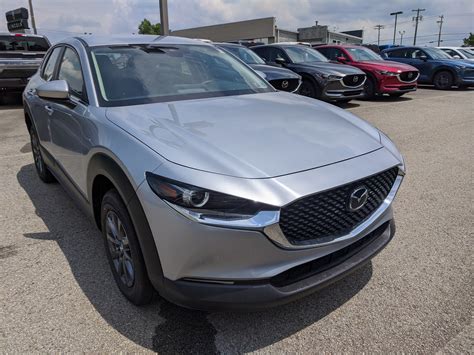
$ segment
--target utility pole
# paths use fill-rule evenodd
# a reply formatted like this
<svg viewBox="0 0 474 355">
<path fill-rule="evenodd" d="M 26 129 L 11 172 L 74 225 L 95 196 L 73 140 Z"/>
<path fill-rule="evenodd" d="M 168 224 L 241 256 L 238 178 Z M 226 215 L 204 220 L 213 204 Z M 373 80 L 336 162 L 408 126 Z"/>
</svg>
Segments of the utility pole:
<svg viewBox="0 0 474 355">
<path fill-rule="evenodd" d="M 33 0 L 29 0 L 29 11 L 31 16 L 31 20 L 34 33 L 35 34 L 37 34 L 37 30 L 35 20 L 33 8 L 32 1 Z"/>
<path fill-rule="evenodd" d="M 412 12 L 416 12 L 417 14 L 416 16 L 411 19 L 414 21 L 415 21 L 415 32 L 414 36 L 413 45 L 416 45 L 417 32 L 418 26 L 419 21 L 422 21 L 423 17 L 421 15 L 420 17 L 420 12 L 427 10 L 425 9 L 421 9 L 420 8 L 412 10 Z"/>
<path fill-rule="evenodd" d="M 444 15 L 439 16 L 440 20 L 437 21 L 437 22 L 439 25 L 438 43 L 438 47 L 439 47 L 441 42 L 442 42 L 441 37 L 442 27 L 443 23 Z"/>
<path fill-rule="evenodd" d="M 379 24 L 380 25 L 373 26 L 375 27 L 373 28 L 378 30 L 378 38 L 377 45 L 380 45 L 380 30 L 384 28 L 384 26 Z"/>
<path fill-rule="evenodd" d="M 401 11 L 396 12 L 390 13 L 391 16 L 395 16 L 395 21 L 393 37 L 393 45 L 395 45 L 396 38 L 396 34 L 397 22 L 398 15 L 403 14 L 403 12 Z"/>
<path fill-rule="evenodd" d="M 168 11 L 168 4 L 167 0 L 159 0 L 160 8 L 160 14 L 161 30 L 161 34 L 164 35 L 169 35 L 169 30 Z"/>
<path fill-rule="evenodd" d="M 401 31 L 399 31 L 400 37 L 400 45 L 402 45 L 403 39 L 404 33 L 405 35 L 405 30 Z"/>
</svg>

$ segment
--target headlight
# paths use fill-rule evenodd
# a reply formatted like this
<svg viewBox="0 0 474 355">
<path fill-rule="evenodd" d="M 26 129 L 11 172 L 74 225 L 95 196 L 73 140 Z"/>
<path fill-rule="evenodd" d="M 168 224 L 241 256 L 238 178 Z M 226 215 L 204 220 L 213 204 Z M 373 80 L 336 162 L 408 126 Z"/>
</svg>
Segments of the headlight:
<svg viewBox="0 0 474 355">
<path fill-rule="evenodd" d="M 377 71 L 379 74 L 387 76 L 396 76 L 400 73 L 395 72 L 385 71 Z"/>
<path fill-rule="evenodd" d="M 405 171 L 405 164 L 403 156 L 401 154 L 396 146 L 390 138 L 385 134 L 381 131 L 379 130 L 381 144 L 397 159 L 401 162 L 402 166 L 401 168 L 404 173 Z"/>
<path fill-rule="evenodd" d="M 279 208 L 250 200 L 209 190 L 180 182 L 163 177 L 147 172 L 146 179 L 150 187 L 154 193 L 174 207 L 178 206 L 201 217 L 209 217 L 223 219 L 248 218 L 263 210 L 267 211 L 272 210 L 276 210 Z"/>
</svg>

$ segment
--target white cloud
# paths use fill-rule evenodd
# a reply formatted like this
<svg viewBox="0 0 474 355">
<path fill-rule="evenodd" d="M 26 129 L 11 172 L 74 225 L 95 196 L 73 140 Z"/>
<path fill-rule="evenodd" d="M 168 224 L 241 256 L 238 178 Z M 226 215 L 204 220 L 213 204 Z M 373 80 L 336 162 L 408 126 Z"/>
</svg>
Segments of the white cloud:
<svg viewBox="0 0 474 355">
<path fill-rule="evenodd" d="M 445 14 L 443 29 L 445 44 L 456 44 L 470 32 L 474 32 L 474 2 L 467 0 L 458 0 L 449 2 L 445 0 L 394 0 L 389 2 L 376 0 L 238 0 L 169 0 L 170 28 L 177 29 L 262 17 L 276 16 L 278 27 L 291 30 L 313 25 L 316 20 L 321 24 L 327 24 L 331 28 L 336 26 L 339 31 L 364 28 L 366 42 L 374 42 L 377 38 L 377 32 L 373 28 L 377 23 L 387 26 L 381 32 L 382 43 L 391 43 L 393 32 L 393 18 L 388 13 L 395 11 L 405 11 L 400 17 L 399 30 L 406 31 L 405 36 L 407 43 L 412 40 L 414 30 L 411 19 L 413 15 L 411 9 L 418 7 L 425 8 L 424 19 L 420 24 L 418 43 L 422 44 L 435 40 L 438 30 L 437 15 Z M 137 26 L 145 16 L 153 22 L 159 22 L 159 11 L 158 0 L 84 0 L 80 2 L 61 0 L 34 0 L 37 26 L 49 35 L 56 38 L 87 32 L 108 34 L 113 33 L 130 33 L 137 32 Z M 28 7 L 28 0 L 3 0 L 0 4 L 0 13 L 21 6 Z M 6 29 L 5 23 L 0 21 L 0 30 Z"/>
</svg>

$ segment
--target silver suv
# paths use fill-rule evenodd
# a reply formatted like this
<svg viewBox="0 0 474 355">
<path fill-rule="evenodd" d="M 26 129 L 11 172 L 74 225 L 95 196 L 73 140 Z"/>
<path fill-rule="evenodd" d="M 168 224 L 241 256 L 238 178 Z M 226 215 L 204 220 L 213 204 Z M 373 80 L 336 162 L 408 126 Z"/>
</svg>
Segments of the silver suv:
<svg viewBox="0 0 474 355">
<path fill-rule="evenodd" d="M 314 99 L 278 91 L 244 63 L 211 44 L 181 38 L 148 36 L 110 37 L 87 36 L 59 42 L 49 50 L 39 71 L 30 81 L 23 94 L 26 124 L 30 132 L 36 171 L 44 182 L 59 180 L 97 224 L 103 235 L 108 259 L 119 289 L 134 304 L 150 303 L 156 290 L 162 297 L 182 306 L 201 309 L 247 309 L 278 305 L 307 294 L 343 276 L 372 257 L 390 241 L 395 231 L 391 204 L 403 178 L 404 162 L 394 144 L 382 133 L 364 121 L 341 109 Z"/>
</svg>

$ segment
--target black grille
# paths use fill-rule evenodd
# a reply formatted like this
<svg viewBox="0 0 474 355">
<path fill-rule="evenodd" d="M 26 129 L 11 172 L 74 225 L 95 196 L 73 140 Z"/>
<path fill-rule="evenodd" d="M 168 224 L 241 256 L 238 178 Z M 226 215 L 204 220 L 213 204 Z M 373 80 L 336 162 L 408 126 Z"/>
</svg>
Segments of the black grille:
<svg viewBox="0 0 474 355">
<path fill-rule="evenodd" d="M 399 77 L 401 81 L 407 82 L 411 82 L 415 80 L 416 77 L 417 79 L 418 73 L 417 71 L 407 71 L 399 74 Z"/>
<path fill-rule="evenodd" d="M 398 168 L 394 167 L 376 175 L 323 192 L 300 199 L 289 205 L 282 208 L 280 216 L 280 227 L 291 244 L 303 244 L 328 241 L 348 233 L 372 214 L 382 203 L 391 189 L 398 173 Z M 367 201 L 363 207 L 355 211 L 349 210 L 348 205 L 350 196 L 354 190 L 363 186 L 369 191 Z"/>
<path fill-rule="evenodd" d="M 278 90 L 292 92 L 297 89 L 299 83 L 299 79 L 280 79 L 278 80 L 271 80 L 270 82 L 273 87 Z"/>
<path fill-rule="evenodd" d="M 363 74 L 359 75 L 346 75 L 343 79 L 343 81 L 346 86 L 355 87 L 360 86 L 364 80 L 365 79 L 365 75 L 361 75 Z"/>
<path fill-rule="evenodd" d="M 276 287 L 283 287 L 294 283 L 320 273 L 338 265 L 354 255 L 363 249 L 373 241 L 380 237 L 387 228 L 390 222 L 386 222 L 375 230 L 357 241 L 345 247 L 325 256 L 297 266 L 283 272 L 271 278 L 270 283 Z"/>
</svg>

